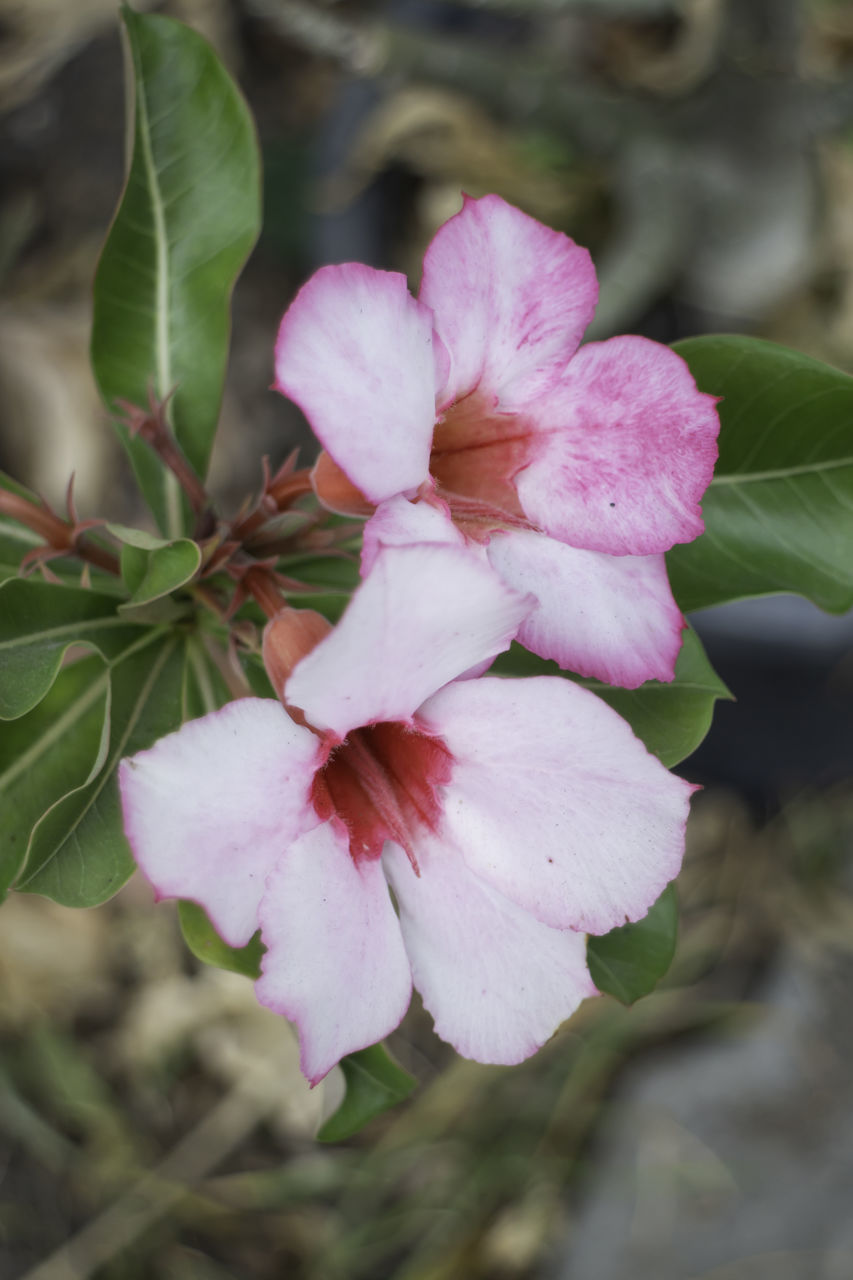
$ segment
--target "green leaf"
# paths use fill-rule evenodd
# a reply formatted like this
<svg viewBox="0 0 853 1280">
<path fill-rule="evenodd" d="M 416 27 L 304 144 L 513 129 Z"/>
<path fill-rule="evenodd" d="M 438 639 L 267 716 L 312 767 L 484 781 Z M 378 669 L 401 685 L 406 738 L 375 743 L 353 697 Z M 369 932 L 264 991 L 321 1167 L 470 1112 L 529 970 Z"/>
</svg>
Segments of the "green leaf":
<svg viewBox="0 0 853 1280">
<path fill-rule="evenodd" d="M 180 901 L 178 905 L 179 920 L 184 939 L 195 956 L 206 964 L 238 973 L 253 979 L 260 977 L 260 962 L 265 949 L 258 932 L 244 948 L 232 948 L 222 941 L 214 929 L 202 907 L 192 901 Z"/>
<path fill-rule="evenodd" d="M 23 865 L 32 828 L 49 807 L 73 790 L 85 784 L 100 768 L 107 745 L 105 731 L 109 691 L 109 674 L 101 658 L 93 655 L 65 668 L 40 704 L 26 715 L 6 725 L 0 737 L 0 806 L 3 816 L 0 825 L 0 898 L 4 895 Z"/>
<path fill-rule="evenodd" d="M 151 629 L 136 646 L 112 663 L 109 745 L 104 765 L 95 777 L 63 798 L 45 813 L 33 831 L 24 872 L 17 888 L 39 893 L 65 905 L 82 907 L 95 905 L 113 895 L 131 875 L 134 865 L 123 830 L 116 768 L 121 759 L 147 747 L 180 724 L 184 660 L 183 645 L 177 635 L 166 636 Z"/>
<path fill-rule="evenodd" d="M 357 553 L 348 555 L 303 556 L 292 556 L 282 557 L 280 563 L 283 572 L 307 584 L 321 588 L 328 588 L 331 593 L 343 592 L 349 595 L 359 585 L 360 579 L 359 557 Z"/>
<path fill-rule="evenodd" d="M 26 579 L 11 579 L 0 585 L 0 719 L 14 719 L 32 709 L 45 695 L 53 684 L 67 649 L 72 645 L 81 643 L 95 648 L 105 659 L 111 659 L 136 641 L 142 633 L 139 625 L 117 613 L 115 597 L 79 588 Z"/>
<path fill-rule="evenodd" d="M 209 45 L 194 31 L 167 17 L 137 13 L 126 7 L 122 9 L 133 68 L 133 149 L 125 189 L 100 261 L 95 282 L 92 357 L 96 379 L 109 409 L 121 398 L 145 409 L 151 388 L 161 402 L 174 390 L 167 412 L 175 437 L 194 470 L 205 476 L 221 402 L 229 335 L 229 301 L 234 282 L 257 236 L 260 223 L 260 184 L 258 151 L 252 120 L 245 102 Z M 118 425 L 142 489 L 164 533 L 173 538 L 184 532 L 184 512 L 177 482 L 142 440 L 130 440 L 125 427 Z"/>
<path fill-rule="evenodd" d="M 232 696 L 222 676 L 207 654 L 198 636 L 190 635 L 187 639 L 185 649 L 185 663 L 182 696 L 182 721 L 196 719 L 225 705 Z"/>
<path fill-rule="evenodd" d="M 687 627 L 672 683 L 649 681 L 635 690 L 622 689 L 560 671 L 556 663 L 544 660 L 515 644 L 492 665 L 491 672 L 503 676 L 562 675 L 593 691 L 617 711 L 645 744 L 669 768 L 692 753 L 705 737 L 710 726 L 716 700 L 731 698 L 730 693 L 711 665 L 695 632 Z"/>
<path fill-rule="evenodd" d="M 825 610 L 841 613 L 853 606 L 853 377 L 806 356 L 765 341 L 736 335 L 693 338 L 676 344 L 702 390 L 721 396 L 720 459 L 703 503 L 706 533 L 692 543 L 675 547 L 666 557 L 674 592 L 683 610 L 693 610 L 735 599 L 784 592 L 800 593 Z"/>
<path fill-rule="evenodd" d="M 190 582 L 200 568 L 202 556 L 200 547 L 191 539 L 164 540 L 153 536 L 144 531 L 110 523 L 107 528 L 122 544 L 121 568 L 123 577 L 132 594 L 130 599 L 120 606 L 122 611 L 149 604 L 170 594 Z"/>
<path fill-rule="evenodd" d="M 678 904 L 674 884 L 670 884 L 642 920 L 622 926 L 600 937 L 590 936 L 587 943 L 587 960 L 593 982 L 600 991 L 612 995 L 625 1004 L 630 1004 L 651 992 L 670 967 L 676 946 L 678 921 Z"/>
<path fill-rule="evenodd" d="M 407 1098 L 416 1086 L 416 1080 L 396 1063 L 381 1043 L 344 1057 L 340 1063 L 344 1075 L 346 1091 L 343 1101 L 335 1113 L 324 1122 L 317 1135 L 319 1141 L 338 1142 L 357 1134 L 372 1118 Z"/>
</svg>

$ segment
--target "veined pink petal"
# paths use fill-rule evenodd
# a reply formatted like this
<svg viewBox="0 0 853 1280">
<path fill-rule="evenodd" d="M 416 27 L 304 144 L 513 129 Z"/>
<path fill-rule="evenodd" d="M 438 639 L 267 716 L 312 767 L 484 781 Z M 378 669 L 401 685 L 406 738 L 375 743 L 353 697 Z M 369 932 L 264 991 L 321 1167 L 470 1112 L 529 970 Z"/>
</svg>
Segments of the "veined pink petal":
<svg viewBox="0 0 853 1280">
<path fill-rule="evenodd" d="M 163 738 L 151 748 L 121 762 L 119 775 L 125 830 L 138 866 L 161 898 L 186 898 L 202 904 L 220 935 L 232 947 L 246 944 L 258 928 L 257 913 L 266 875 L 291 842 L 318 821 L 310 804 L 310 786 L 321 755 L 318 740 L 306 729 L 294 723 L 277 701 L 248 698 L 233 702 Z"/>
<path fill-rule="evenodd" d="M 299 1031 L 302 1070 L 313 1086 L 344 1056 L 379 1041 L 398 1025 L 407 1010 L 411 992 L 411 976 L 400 930 L 379 859 L 353 861 L 345 838 L 329 823 L 324 823 L 291 845 L 270 876 L 260 910 L 262 936 L 267 948 L 256 990 L 259 1001 L 296 1023 Z"/>
<path fill-rule="evenodd" d="M 338 625 L 295 669 L 285 687 L 286 703 L 301 710 L 312 727 L 331 731 L 342 739 L 355 727 L 382 721 L 409 719 L 425 698 L 467 669 L 507 648 L 531 602 L 503 584 L 489 564 L 465 547 L 432 543 L 380 549 L 370 573 L 358 588 Z"/>
<path fill-rule="evenodd" d="M 375 504 L 397 493 L 414 490 L 426 479 L 435 412 L 436 357 L 433 349 L 431 312 L 409 294 L 405 277 L 356 264 L 322 267 L 300 290 L 281 322 L 275 353 L 276 387 L 300 406 L 324 447 L 366 498 Z"/>
<path fill-rule="evenodd" d="M 624 336 L 582 347 L 570 363 L 558 387 L 530 410 L 540 434 L 531 463 L 515 479 L 524 513 L 547 533 L 576 547 L 619 555 L 649 555 L 664 552 L 676 543 L 690 541 L 704 530 L 699 502 L 713 475 L 719 426 L 714 397 L 698 391 L 686 363 L 669 348 L 640 337 Z"/>
<path fill-rule="evenodd" d="M 476 200 L 466 197 L 462 211 L 439 228 L 426 253 L 420 299 L 434 312 L 436 328 L 447 348 L 452 362 L 447 384 L 438 397 L 442 407 L 480 387 L 498 397 L 502 410 L 523 405 L 552 386 L 578 346 L 583 333 L 592 318 L 599 294 L 589 253 L 562 234 L 549 229 L 493 194 Z"/>
<path fill-rule="evenodd" d="M 522 623 L 516 639 L 541 657 L 556 660 L 562 668 L 626 688 L 635 688 L 647 680 L 672 681 L 685 623 L 670 590 L 664 556 L 616 556 L 576 549 L 545 535 L 522 530 L 493 534 L 487 550 L 490 561 L 508 585 L 537 597 L 537 606 Z"/>
<path fill-rule="evenodd" d="M 361 569 L 363 577 L 369 574 L 381 546 L 406 546 L 418 543 L 447 543 L 458 546 L 465 546 L 465 538 L 453 522 L 445 503 L 424 501 L 412 502 L 399 496 L 382 503 L 364 527 Z"/>
<path fill-rule="evenodd" d="M 399 846 L 388 844 L 383 858 L 399 906 L 401 926 L 415 984 L 435 1022 L 436 1032 L 465 1056 L 486 1063 L 516 1064 L 534 1053 L 587 996 L 596 994 L 585 961 L 586 940 L 583 934 L 548 928 L 474 874 L 459 853 L 445 841 L 422 841 L 417 848 L 421 874 L 417 879 Z"/>
<path fill-rule="evenodd" d="M 680 868 L 690 796 L 694 788 L 668 772 L 633 735 L 628 724 L 595 695 L 560 677 L 534 677 L 516 681 L 485 677 L 477 681 L 454 683 L 435 695 L 419 711 L 420 722 L 440 736 L 454 759 L 453 775 L 444 792 L 444 818 L 438 835 L 450 846 L 460 849 L 471 870 L 544 924 L 599 934 L 644 915 Z"/>
</svg>

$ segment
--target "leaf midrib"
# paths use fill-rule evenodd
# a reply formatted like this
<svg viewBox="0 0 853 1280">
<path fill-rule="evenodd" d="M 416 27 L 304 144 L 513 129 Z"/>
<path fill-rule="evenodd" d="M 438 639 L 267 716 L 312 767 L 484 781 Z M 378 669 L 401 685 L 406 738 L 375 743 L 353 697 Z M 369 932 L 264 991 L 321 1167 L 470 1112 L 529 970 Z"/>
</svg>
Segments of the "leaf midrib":
<svg viewBox="0 0 853 1280">
<path fill-rule="evenodd" d="M 43 755 L 85 714 L 107 686 L 110 672 L 106 669 L 97 679 L 67 707 L 65 711 L 52 723 L 32 746 L 18 757 L 0 776 L 0 792 L 19 775 L 24 772 Z"/>
<path fill-rule="evenodd" d="M 141 689 L 116 747 L 110 751 L 100 777 L 83 785 L 93 789 L 87 802 L 50 855 L 30 877 L 26 877 L 26 865 L 23 879 L 19 883 L 24 888 L 29 880 L 44 872 L 77 831 L 115 772 L 114 763 L 121 758 L 125 746 L 137 723 L 152 689 L 178 642 L 176 637 L 164 645 L 161 655 L 155 662 Z M 33 829 L 27 852 L 28 859 L 42 822 L 58 805 L 53 805 Z M 60 799 L 56 804 L 62 804 L 69 796 Z"/>
<path fill-rule="evenodd" d="M 108 629 L 115 627 L 131 627 L 139 625 L 121 616 L 110 615 L 100 618 L 83 619 L 44 630 L 19 635 L 7 640 L 0 640 L 0 650 L 10 649 L 24 645 L 29 645 L 35 642 L 71 636 L 72 640 L 80 638 L 80 631 Z"/>
<path fill-rule="evenodd" d="M 169 340 L 170 269 L 165 208 L 151 144 L 151 125 L 145 93 L 145 78 L 137 66 L 137 107 L 140 117 L 138 131 L 144 168 L 146 173 L 154 225 L 155 263 L 155 354 L 157 370 L 157 392 L 161 403 L 172 389 L 172 375 Z M 164 469 L 163 479 L 167 532 L 174 539 L 182 533 L 181 509 L 179 488 L 175 477 L 171 471 Z"/>
<path fill-rule="evenodd" d="M 724 485 L 736 485 L 791 478 L 796 476 L 821 474 L 824 472 L 853 467 L 853 456 L 825 462 L 802 464 L 798 466 L 771 469 L 763 471 L 737 473 L 727 473 L 714 476 L 709 487 Z"/>
</svg>

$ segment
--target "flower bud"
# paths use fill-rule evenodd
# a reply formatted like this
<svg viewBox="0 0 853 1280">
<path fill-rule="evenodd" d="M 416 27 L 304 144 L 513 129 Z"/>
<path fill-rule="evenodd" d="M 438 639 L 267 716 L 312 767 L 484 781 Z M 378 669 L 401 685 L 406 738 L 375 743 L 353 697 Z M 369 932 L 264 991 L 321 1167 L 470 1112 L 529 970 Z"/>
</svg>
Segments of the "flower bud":
<svg viewBox="0 0 853 1280">
<path fill-rule="evenodd" d="M 263 637 L 263 661 L 277 696 L 284 702 L 284 686 L 294 668 L 332 629 L 331 624 L 319 613 L 311 609 L 299 610 L 284 606 L 266 625 Z"/>
</svg>

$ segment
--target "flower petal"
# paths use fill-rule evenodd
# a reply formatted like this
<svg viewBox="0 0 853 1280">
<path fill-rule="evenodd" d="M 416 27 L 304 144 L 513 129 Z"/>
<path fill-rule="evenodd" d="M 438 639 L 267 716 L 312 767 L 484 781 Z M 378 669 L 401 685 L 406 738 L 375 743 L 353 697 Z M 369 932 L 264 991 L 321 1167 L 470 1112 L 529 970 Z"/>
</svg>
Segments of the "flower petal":
<svg viewBox="0 0 853 1280">
<path fill-rule="evenodd" d="M 381 546 L 406 546 L 419 543 L 447 543 L 458 546 L 465 546 L 465 538 L 453 522 L 446 504 L 440 500 L 411 502 L 400 496 L 382 503 L 364 527 L 361 566 L 362 575 L 367 577 Z"/>
<path fill-rule="evenodd" d="M 513 531 L 492 535 L 487 557 L 508 585 L 537 597 L 538 605 L 521 624 L 516 640 L 541 657 L 556 660 L 562 668 L 632 690 L 650 678 L 666 682 L 673 680 L 675 663 L 681 647 L 684 619 L 673 598 L 663 556 L 616 556 L 576 549 L 545 535 L 524 531 Z"/>
<path fill-rule="evenodd" d="M 408 720 L 427 697 L 464 671 L 507 648 L 531 602 L 504 585 L 492 567 L 466 547 L 431 543 L 381 549 L 334 631 L 297 665 L 285 687 L 285 701 L 303 712 L 309 724 L 343 738 L 352 728 L 380 721 Z"/>
<path fill-rule="evenodd" d="M 435 413 L 436 356 L 433 349 L 431 312 L 408 293 L 406 277 L 356 264 L 323 267 L 303 286 L 282 320 L 275 351 L 276 387 L 300 406 L 321 442 L 356 487 L 372 503 L 415 489 L 426 479 Z"/>
<path fill-rule="evenodd" d="M 545 924 L 600 934 L 644 915 L 681 866 L 691 785 L 669 773 L 634 736 L 626 722 L 593 694 L 560 677 L 535 677 L 517 680 L 489 678 L 449 685 L 423 705 L 418 716 L 427 729 L 440 735 L 454 759 L 453 776 L 445 791 L 441 839 L 460 849 L 472 871 Z"/>
<path fill-rule="evenodd" d="M 459 854 L 444 843 L 424 841 L 417 846 L 421 875 L 416 878 L 403 851 L 389 843 L 383 856 L 400 911 L 400 922 L 415 984 L 435 1022 L 436 1032 L 463 1055 L 487 1063 L 515 1064 L 532 1055 L 587 996 L 597 994 L 586 968 L 586 940 L 583 934 L 548 928 L 473 873 Z"/>
<path fill-rule="evenodd" d="M 257 913 L 266 875 L 291 841 L 318 821 L 309 803 L 310 786 L 321 755 L 317 738 L 306 729 L 294 723 L 277 701 L 248 698 L 237 700 L 163 738 L 151 748 L 121 762 L 119 775 L 125 830 L 138 866 L 161 898 L 186 898 L 202 905 L 219 933 L 230 946 L 246 945 L 258 927 Z"/>
<path fill-rule="evenodd" d="M 518 493 L 526 515 L 550 535 L 577 547 L 620 555 L 659 554 L 678 542 L 689 542 L 704 530 L 699 502 L 711 479 L 717 455 L 716 439 L 719 428 L 715 397 L 699 392 L 684 360 L 668 348 L 640 337 L 626 336 L 584 346 L 571 361 L 559 386 L 534 408 L 540 438 L 531 463 L 515 477 Z"/>
<path fill-rule="evenodd" d="M 552 386 L 578 346 L 582 334 L 592 318 L 599 294 L 589 253 L 561 233 L 549 229 L 493 194 L 476 200 L 465 197 L 463 209 L 440 228 L 426 252 L 420 298 L 435 314 L 435 326 L 450 354 L 451 366 L 448 383 L 438 398 L 442 407 L 466 395 L 479 386 L 498 397 L 502 410 L 523 405 Z"/>
<path fill-rule="evenodd" d="M 407 1009 L 411 993 L 411 975 L 399 926 L 379 859 L 353 861 L 345 835 L 328 821 L 291 845 L 270 876 L 260 910 L 262 937 L 268 949 L 262 960 L 262 975 L 255 986 L 259 1001 L 296 1023 L 299 1031 L 302 1070 L 313 1086 L 346 1054 L 378 1042 L 399 1024 Z"/>
</svg>

